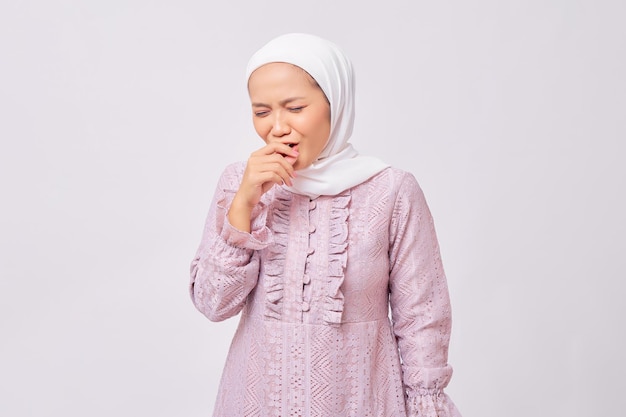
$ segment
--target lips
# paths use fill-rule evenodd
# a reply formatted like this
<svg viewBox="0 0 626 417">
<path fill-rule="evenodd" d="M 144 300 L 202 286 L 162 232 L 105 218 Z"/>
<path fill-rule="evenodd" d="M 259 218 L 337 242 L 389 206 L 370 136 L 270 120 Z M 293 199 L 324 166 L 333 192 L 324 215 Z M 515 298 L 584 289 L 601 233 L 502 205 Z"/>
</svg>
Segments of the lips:
<svg viewBox="0 0 626 417">
<path fill-rule="evenodd" d="M 284 142 L 282 143 L 297 151 L 298 147 L 299 144 L 297 143 L 292 143 Z M 285 156 L 284 153 L 283 156 Z"/>
<path fill-rule="evenodd" d="M 297 157 L 292 157 L 294 156 L 282 154 L 283 157 L 292 165 L 294 165 L 297 159 Z M 296 143 L 286 143 L 287 145 L 295 151 L 297 152 L 298 150 L 298 144 Z"/>
</svg>

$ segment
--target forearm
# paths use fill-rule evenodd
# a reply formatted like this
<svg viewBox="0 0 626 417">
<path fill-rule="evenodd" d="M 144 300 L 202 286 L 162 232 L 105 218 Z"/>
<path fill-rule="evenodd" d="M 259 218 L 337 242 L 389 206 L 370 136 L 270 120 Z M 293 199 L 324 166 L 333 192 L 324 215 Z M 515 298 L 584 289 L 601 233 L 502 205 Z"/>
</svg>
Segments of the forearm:
<svg viewBox="0 0 626 417">
<path fill-rule="evenodd" d="M 212 321 L 220 321 L 236 315 L 242 309 L 248 294 L 252 291 L 257 281 L 259 264 L 258 257 L 254 252 L 230 246 L 218 236 L 215 242 L 204 255 L 196 258 L 192 264 L 191 273 L 190 294 L 195 307 Z"/>
<path fill-rule="evenodd" d="M 242 166 L 232 165 L 227 168 L 220 179 L 206 220 L 201 242 L 191 265 L 190 294 L 195 306 L 208 318 L 215 321 L 222 320 L 238 313 L 243 306 L 248 295 L 253 289 L 257 282 L 259 270 L 258 251 L 267 246 L 271 239 L 271 233 L 266 225 L 267 207 L 262 203 L 257 204 L 252 212 L 247 215 L 247 231 L 230 223 L 229 211 L 235 199 L 235 190 L 240 181 Z"/>
</svg>

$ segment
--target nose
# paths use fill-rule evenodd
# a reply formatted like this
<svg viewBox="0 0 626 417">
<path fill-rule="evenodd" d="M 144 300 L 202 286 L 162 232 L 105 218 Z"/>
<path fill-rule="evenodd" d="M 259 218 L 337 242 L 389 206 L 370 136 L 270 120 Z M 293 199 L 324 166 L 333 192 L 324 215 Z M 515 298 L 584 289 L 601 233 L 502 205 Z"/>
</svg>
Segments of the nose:
<svg viewBox="0 0 626 417">
<path fill-rule="evenodd" d="M 289 125 L 282 112 L 276 112 L 273 119 L 272 124 L 271 134 L 276 137 L 281 137 L 290 134 L 290 129 Z"/>
</svg>

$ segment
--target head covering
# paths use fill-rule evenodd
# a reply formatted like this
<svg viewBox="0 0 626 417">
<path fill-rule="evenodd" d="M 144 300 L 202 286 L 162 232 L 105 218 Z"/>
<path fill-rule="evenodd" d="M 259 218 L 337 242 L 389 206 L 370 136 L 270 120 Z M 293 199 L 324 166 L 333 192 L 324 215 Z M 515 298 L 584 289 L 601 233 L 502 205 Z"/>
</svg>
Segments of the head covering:
<svg viewBox="0 0 626 417">
<path fill-rule="evenodd" d="M 378 159 L 359 155 L 348 141 L 352 133 L 355 115 L 354 102 L 354 76 L 351 62 L 347 57 L 335 44 L 314 35 L 298 33 L 293 33 L 280 36 L 272 40 L 255 53 L 249 61 L 246 72 L 246 80 L 258 68 L 268 63 L 281 62 L 293 64 L 303 69 L 315 79 L 329 101 L 331 114 L 329 139 L 318 158 L 308 167 L 298 171 L 298 176 L 292 180 L 293 186 L 287 188 L 293 192 L 315 198 L 321 195 L 334 195 L 363 182 L 389 166 Z"/>
</svg>

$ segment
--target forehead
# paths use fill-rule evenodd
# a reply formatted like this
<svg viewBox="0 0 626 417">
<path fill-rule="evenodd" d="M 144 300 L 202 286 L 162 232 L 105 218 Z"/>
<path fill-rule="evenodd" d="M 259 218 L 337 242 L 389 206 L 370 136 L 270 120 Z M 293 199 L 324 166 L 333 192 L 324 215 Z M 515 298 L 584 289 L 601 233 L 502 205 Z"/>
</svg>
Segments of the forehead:
<svg viewBox="0 0 626 417">
<path fill-rule="evenodd" d="M 317 83 L 310 74 L 300 67 L 293 64 L 280 62 L 274 62 L 263 65 L 251 73 L 248 82 L 248 87 L 249 91 L 267 88 L 275 88 L 279 86 L 301 87 L 303 88 L 310 87 L 318 87 Z"/>
</svg>

